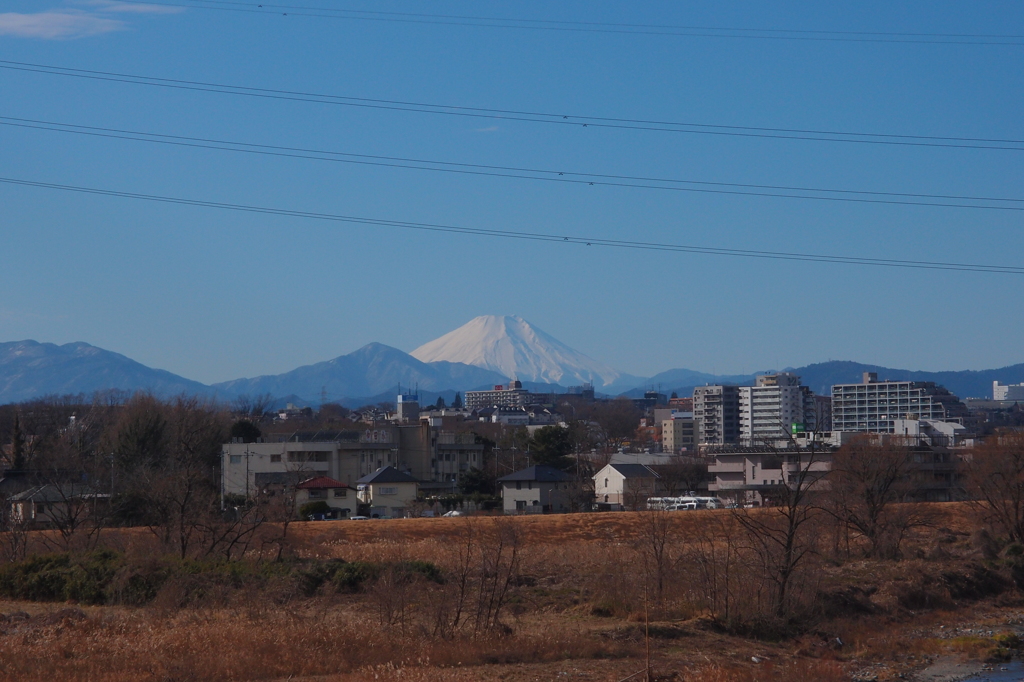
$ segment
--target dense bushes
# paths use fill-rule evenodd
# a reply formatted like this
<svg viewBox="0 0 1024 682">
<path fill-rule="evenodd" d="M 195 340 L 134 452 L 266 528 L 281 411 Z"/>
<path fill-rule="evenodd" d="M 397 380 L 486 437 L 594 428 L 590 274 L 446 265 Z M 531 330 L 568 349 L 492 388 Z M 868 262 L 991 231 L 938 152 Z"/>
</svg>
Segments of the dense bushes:
<svg viewBox="0 0 1024 682">
<path fill-rule="evenodd" d="M 107 602 L 106 587 L 110 585 L 121 563 L 121 556 L 111 551 L 98 551 L 82 555 L 61 554 L 37 556 L 15 563 L 0 567 L 0 594 L 9 598 L 43 601 L 75 601 L 90 604 L 99 604 Z"/>
<path fill-rule="evenodd" d="M 357 592 L 385 571 L 390 570 L 410 580 L 420 577 L 437 583 L 443 582 L 442 572 L 435 564 L 423 561 L 404 561 L 391 564 L 335 559 L 324 561 L 267 562 L 182 560 L 170 557 L 155 559 L 134 560 L 117 552 L 104 550 L 81 554 L 67 553 L 35 556 L 21 561 L 0 566 L 0 597 L 37 601 L 71 601 L 89 604 L 143 605 L 152 602 L 162 591 L 175 593 L 168 600 L 178 604 L 201 603 L 215 594 L 224 594 L 251 586 L 262 587 L 275 580 L 292 585 L 295 593 L 310 597 L 323 588 L 342 593 Z"/>
</svg>

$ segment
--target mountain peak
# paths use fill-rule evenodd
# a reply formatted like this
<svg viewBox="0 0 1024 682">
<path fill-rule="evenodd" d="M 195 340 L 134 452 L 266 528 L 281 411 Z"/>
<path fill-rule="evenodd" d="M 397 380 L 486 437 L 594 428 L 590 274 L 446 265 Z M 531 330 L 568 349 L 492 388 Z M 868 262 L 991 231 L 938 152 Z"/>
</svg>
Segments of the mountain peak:
<svg viewBox="0 0 1024 682">
<path fill-rule="evenodd" d="M 448 361 L 471 365 L 498 372 L 510 378 L 543 383 L 568 384 L 591 382 L 599 386 L 608 386 L 621 376 L 617 371 L 569 347 L 518 316 L 483 315 L 473 319 L 457 329 L 414 350 L 410 355 L 424 362 Z"/>
</svg>

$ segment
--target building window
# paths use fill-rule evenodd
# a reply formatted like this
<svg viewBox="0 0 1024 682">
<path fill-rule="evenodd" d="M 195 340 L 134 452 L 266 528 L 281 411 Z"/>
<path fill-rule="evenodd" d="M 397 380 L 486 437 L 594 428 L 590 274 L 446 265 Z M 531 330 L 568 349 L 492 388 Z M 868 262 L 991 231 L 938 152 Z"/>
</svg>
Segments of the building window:
<svg viewBox="0 0 1024 682">
<path fill-rule="evenodd" d="M 378 490 L 378 494 L 383 495 L 396 495 L 398 491 L 397 487 L 380 487 Z"/>
<path fill-rule="evenodd" d="M 333 489 L 333 496 L 336 498 L 343 498 L 347 497 L 347 490 L 343 488 L 338 489 Z"/>
<path fill-rule="evenodd" d="M 273 463 L 279 463 L 283 460 L 280 454 L 274 454 L 270 456 L 270 461 Z"/>
<path fill-rule="evenodd" d="M 308 491 L 308 495 L 309 499 L 314 499 L 319 500 L 326 499 L 326 491 L 321 489 L 312 489 Z"/>
<path fill-rule="evenodd" d="M 517 490 L 521 490 L 521 481 L 516 481 L 516 488 Z"/>
<path fill-rule="evenodd" d="M 231 455 L 230 458 L 230 464 L 234 465 L 235 464 L 240 464 L 241 462 L 241 455 Z"/>
</svg>

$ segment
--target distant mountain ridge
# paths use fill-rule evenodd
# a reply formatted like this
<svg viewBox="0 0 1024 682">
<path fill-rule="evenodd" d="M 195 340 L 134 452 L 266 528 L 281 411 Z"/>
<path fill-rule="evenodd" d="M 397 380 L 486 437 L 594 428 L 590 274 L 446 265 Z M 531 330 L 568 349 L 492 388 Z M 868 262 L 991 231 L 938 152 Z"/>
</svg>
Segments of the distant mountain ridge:
<svg viewBox="0 0 1024 682">
<path fill-rule="evenodd" d="M 942 385 L 961 398 L 990 398 L 992 394 L 992 382 L 997 380 L 1003 383 L 1024 383 L 1024 363 L 996 369 L 930 372 L 899 369 L 848 361 L 830 361 L 794 368 L 790 367 L 779 371 L 788 371 L 800 376 L 804 384 L 820 395 L 830 395 L 831 386 L 836 384 L 861 382 L 864 371 L 877 373 L 879 380 L 916 381 L 929 381 Z M 711 375 L 684 369 L 668 370 L 645 380 L 642 386 L 626 391 L 626 395 L 638 397 L 646 390 L 657 389 L 664 393 L 676 392 L 680 395 L 689 395 L 694 387 L 709 384 L 753 385 L 757 375 L 772 373 L 777 370 L 768 370 L 748 375 Z"/>
<path fill-rule="evenodd" d="M 507 377 L 488 370 L 459 363 L 443 362 L 425 363 L 402 351 L 379 343 L 371 343 L 353 352 L 327 361 L 301 367 L 286 373 L 231 381 L 214 384 L 213 388 L 230 395 L 258 395 L 268 393 L 276 396 L 293 394 L 310 403 L 320 403 L 322 393 L 326 393 L 329 401 L 340 401 L 363 396 L 375 396 L 389 390 L 397 390 L 399 385 L 436 392 L 503 383 Z"/>
<path fill-rule="evenodd" d="M 0 343 L 0 403 L 19 402 L 47 395 L 90 393 L 111 389 L 129 391 L 147 390 L 159 395 L 189 394 L 207 396 L 215 393 L 208 386 L 165 371 L 148 367 L 117 353 L 79 342 L 61 345 L 26 340 Z"/>
<path fill-rule="evenodd" d="M 148 391 L 163 397 L 186 394 L 230 400 L 242 394 L 255 395 L 267 393 L 279 398 L 287 397 L 311 405 L 319 404 L 325 392 L 327 400 L 353 406 L 393 399 L 399 386 L 421 389 L 424 404 L 431 403 L 440 395 L 449 400 L 455 391 L 476 390 L 508 382 L 509 375 L 473 365 L 442 360 L 426 362 L 385 344 L 372 343 L 346 355 L 280 374 L 238 379 L 208 386 L 163 370 L 150 368 L 120 354 L 80 342 L 61 345 L 26 340 L 0 344 L 0 403 L 20 402 L 49 395 L 88 394 L 103 390 Z M 1006 383 L 1024 383 L 1024 363 L 996 369 L 932 372 L 905 370 L 847 361 L 832 361 L 787 369 L 801 376 L 804 384 L 827 396 L 833 383 L 859 383 L 863 372 L 876 372 L 880 379 L 935 381 L 960 397 L 990 397 L 993 379 Z M 718 383 L 753 384 L 755 375 L 717 375 L 679 368 L 643 378 L 618 373 L 612 384 L 596 386 L 599 394 L 638 396 L 651 389 L 688 396 L 695 386 Z M 558 391 L 581 378 L 573 374 L 564 384 L 556 381 L 533 382 L 523 376 L 525 386 L 539 392 Z"/>
</svg>

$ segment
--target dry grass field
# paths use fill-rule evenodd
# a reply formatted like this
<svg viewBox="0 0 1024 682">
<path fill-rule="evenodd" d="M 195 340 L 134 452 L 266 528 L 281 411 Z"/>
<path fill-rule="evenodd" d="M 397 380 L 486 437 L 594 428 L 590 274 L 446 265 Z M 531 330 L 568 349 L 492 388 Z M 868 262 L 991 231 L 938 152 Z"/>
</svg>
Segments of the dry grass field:
<svg viewBox="0 0 1024 682">
<path fill-rule="evenodd" d="M 287 561 L 299 567 L 334 559 L 385 567 L 354 590 L 332 589 L 329 581 L 307 592 L 296 591 L 294 575 L 274 569 L 272 559 L 253 557 L 250 574 L 216 581 L 192 569 L 164 582 L 155 597 L 142 606 L 16 601 L 0 602 L 0 680 L 172 681 L 205 680 L 439 681 L 622 680 L 645 668 L 648 629 L 654 679 L 739 682 L 795 680 L 904 679 L 938 655 L 991 658 L 1019 646 L 1004 635 L 1024 624 L 1024 602 L 1009 580 L 996 575 L 1000 559 L 985 559 L 974 535 L 975 522 L 967 506 L 930 505 L 930 523 L 912 531 L 901 561 L 866 560 L 848 552 L 843 560 L 825 550 L 836 547 L 825 526 L 816 529 L 819 550 L 795 584 L 795 609 L 782 632 L 759 631 L 761 594 L 722 573 L 723 567 L 753 584 L 759 583 L 747 555 L 738 552 L 734 563 L 712 564 L 724 541 L 707 541 L 738 530 L 730 511 L 587 514 L 496 519 L 491 517 L 294 523 L 288 528 Z M 122 554 L 127 567 L 144 566 L 158 549 L 151 533 L 133 529 L 108 532 L 102 543 Z M 439 572 L 406 570 L 425 561 Z M 950 638 L 950 632 L 982 633 Z"/>
</svg>

